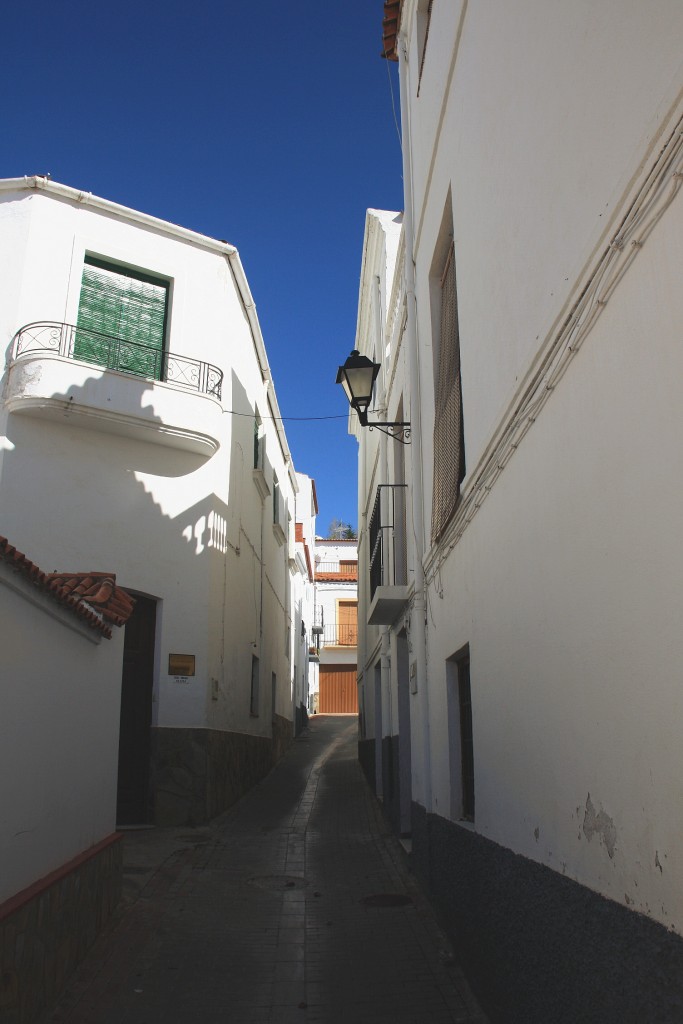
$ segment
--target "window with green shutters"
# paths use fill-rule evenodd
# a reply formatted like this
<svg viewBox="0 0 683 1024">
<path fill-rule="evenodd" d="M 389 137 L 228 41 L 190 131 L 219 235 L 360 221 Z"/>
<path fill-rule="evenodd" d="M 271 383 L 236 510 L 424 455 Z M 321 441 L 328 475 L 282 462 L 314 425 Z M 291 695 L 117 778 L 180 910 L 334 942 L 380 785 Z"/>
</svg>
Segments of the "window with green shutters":
<svg viewBox="0 0 683 1024">
<path fill-rule="evenodd" d="M 168 282 L 110 264 L 86 255 L 84 266 L 73 354 L 75 358 L 102 366 L 154 379 L 161 379 L 163 375 L 163 359 L 168 299 Z"/>
</svg>

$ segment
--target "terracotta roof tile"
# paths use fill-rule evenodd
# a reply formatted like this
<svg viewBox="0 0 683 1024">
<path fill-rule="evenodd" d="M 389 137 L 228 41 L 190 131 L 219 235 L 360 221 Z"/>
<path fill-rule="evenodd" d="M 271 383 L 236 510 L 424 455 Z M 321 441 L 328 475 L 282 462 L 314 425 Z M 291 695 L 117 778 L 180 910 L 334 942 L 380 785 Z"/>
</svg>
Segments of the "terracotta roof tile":
<svg viewBox="0 0 683 1024">
<path fill-rule="evenodd" d="M 69 574 L 45 573 L 25 555 L 19 551 L 4 537 L 0 536 L 0 559 L 13 571 L 19 574 L 56 602 L 62 605 L 91 628 L 107 638 L 111 638 L 112 632 L 105 619 L 118 626 L 123 625 L 132 612 L 134 601 L 124 590 L 116 586 L 114 574 L 93 573 Z"/>
<path fill-rule="evenodd" d="M 385 0 L 384 7 L 384 16 L 382 24 L 383 34 L 383 48 L 381 56 L 394 62 L 398 61 L 398 55 L 396 49 L 396 41 L 400 25 L 401 11 L 401 6 L 402 0 Z"/>
<path fill-rule="evenodd" d="M 118 626 L 124 625 L 133 610 L 134 600 L 121 588 L 116 586 L 116 578 L 113 573 L 52 573 L 47 576 L 69 593 L 87 603 L 101 613 L 105 619 Z"/>
<path fill-rule="evenodd" d="M 358 578 L 357 572 L 352 573 L 348 571 L 341 572 L 329 571 L 316 571 L 315 578 L 317 582 L 336 582 L 357 583 Z"/>
</svg>

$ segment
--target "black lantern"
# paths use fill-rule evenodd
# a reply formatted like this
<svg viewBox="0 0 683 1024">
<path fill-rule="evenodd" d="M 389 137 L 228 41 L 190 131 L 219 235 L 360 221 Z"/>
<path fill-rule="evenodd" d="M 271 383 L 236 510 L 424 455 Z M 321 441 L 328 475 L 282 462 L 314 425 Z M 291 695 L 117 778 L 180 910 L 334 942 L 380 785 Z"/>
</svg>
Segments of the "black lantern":
<svg viewBox="0 0 683 1024">
<path fill-rule="evenodd" d="M 367 411 L 371 402 L 374 384 L 380 369 L 380 364 L 374 363 L 366 356 L 361 356 L 358 351 L 354 349 L 343 365 L 339 367 L 336 382 L 342 385 L 351 406 L 357 413 L 362 426 L 368 426 Z"/>
<path fill-rule="evenodd" d="M 367 412 L 371 402 L 374 384 L 380 370 L 380 364 L 374 362 L 354 349 L 343 365 L 338 368 L 336 383 L 342 385 L 350 405 L 357 413 L 361 426 L 380 429 L 384 433 L 405 444 L 409 443 L 410 435 L 410 422 L 381 423 L 368 421 Z"/>
</svg>

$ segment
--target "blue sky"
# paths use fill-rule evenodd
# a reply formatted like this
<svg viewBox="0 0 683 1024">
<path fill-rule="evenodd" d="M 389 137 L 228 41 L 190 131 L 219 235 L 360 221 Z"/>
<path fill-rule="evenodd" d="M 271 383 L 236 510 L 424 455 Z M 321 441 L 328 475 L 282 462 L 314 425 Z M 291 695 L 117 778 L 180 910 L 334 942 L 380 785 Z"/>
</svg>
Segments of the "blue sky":
<svg viewBox="0 0 683 1024">
<path fill-rule="evenodd" d="M 3 17 L 2 95 L 2 177 L 49 173 L 54 179 L 237 245 L 255 299 L 283 417 L 340 415 L 341 419 L 285 423 L 296 468 L 316 478 L 320 510 L 317 530 L 324 533 L 334 516 L 356 524 L 356 443 L 346 432 L 347 401 L 333 378 L 354 342 L 365 208 L 402 209 L 401 157 L 388 74 L 398 115 L 397 69 L 380 58 L 382 0 L 347 0 L 342 4 L 296 0 L 153 2 L 122 0 L 116 5 L 36 2 L 28 6 L 10 5 Z"/>
</svg>

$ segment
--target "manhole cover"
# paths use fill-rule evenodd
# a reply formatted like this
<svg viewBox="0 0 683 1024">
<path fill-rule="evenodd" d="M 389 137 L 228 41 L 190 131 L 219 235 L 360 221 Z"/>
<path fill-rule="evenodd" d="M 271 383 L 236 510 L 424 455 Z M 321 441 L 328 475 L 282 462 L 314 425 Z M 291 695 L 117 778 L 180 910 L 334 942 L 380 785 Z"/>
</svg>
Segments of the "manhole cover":
<svg viewBox="0 0 683 1024">
<path fill-rule="evenodd" d="M 405 894 L 391 893 L 379 893 L 364 897 L 360 902 L 364 905 L 369 907 L 388 908 L 400 907 L 408 905 L 412 903 L 411 897 Z"/>
<path fill-rule="evenodd" d="M 266 876 L 255 876 L 248 879 L 247 884 L 271 892 L 284 892 L 304 889 L 307 884 L 304 878 L 296 876 L 284 875 L 268 875 Z"/>
</svg>

